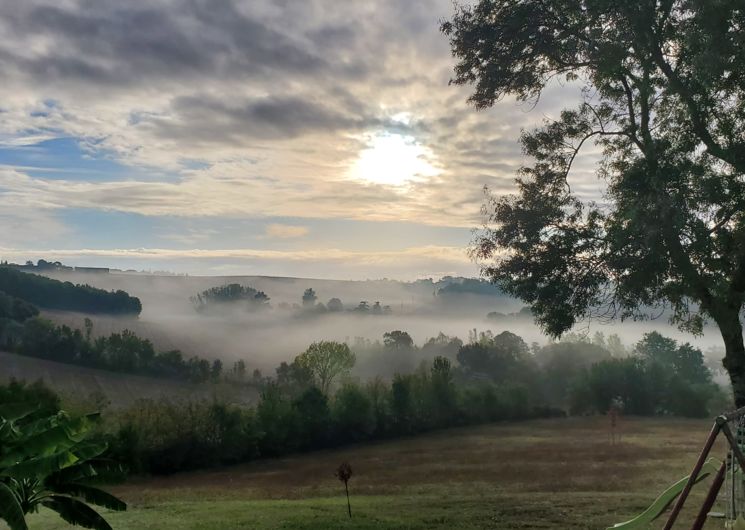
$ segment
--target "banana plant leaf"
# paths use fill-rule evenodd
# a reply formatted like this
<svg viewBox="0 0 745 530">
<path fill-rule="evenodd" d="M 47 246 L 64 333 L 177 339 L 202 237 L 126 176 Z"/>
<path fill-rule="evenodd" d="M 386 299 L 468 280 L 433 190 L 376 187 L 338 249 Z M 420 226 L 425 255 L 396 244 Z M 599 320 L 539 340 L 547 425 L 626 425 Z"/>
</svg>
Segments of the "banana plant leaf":
<svg viewBox="0 0 745 530">
<path fill-rule="evenodd" d="M 11 530 L 28 530 L 23 511 L 19 502 L 16 496 L 10 488 L 4 483 L 0 482 L 0 518 L 6 522 Z"/>
</svg>

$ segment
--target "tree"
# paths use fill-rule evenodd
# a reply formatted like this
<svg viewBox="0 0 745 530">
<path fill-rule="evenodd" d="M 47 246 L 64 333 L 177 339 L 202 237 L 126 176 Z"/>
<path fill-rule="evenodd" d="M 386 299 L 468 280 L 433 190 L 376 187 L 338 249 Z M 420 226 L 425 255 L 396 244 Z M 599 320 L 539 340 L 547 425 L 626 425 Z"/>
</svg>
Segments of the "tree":
<svg viewBox="0 0 745 530">
<path fill-rule="evenodd" d="M 132 315 L 139 315 L 142 309 L 141 301 L 121 290 L 109 292 L 86 285 L 75 285 L 69 282 L 63 282 L 42 276 L 21 271 L 11 267 L 3 266 L 0 269 L 0 290 L 8 296 L 13 297 L 42 308 L 93 313 Z"/>
<path fill-rule="evenodd" d="M 210 370 L 210 376 L 213 381 L 219 381 L 222 374 L 223 368 L 223 362 L 219 359 L 215 359 L 212 364 Z"/>
<path fill-rule="evenodd" d="M 346 383 L 335 394 L 332 411 L 335 427 L 335 439 L 341 441 L 358 441 L 366 439 L 373 432 L 375 425 L 371 400 L 357 384 Z"/>
<path fill-rule="evenodd" d="M 745 406 L 745 348 L 740 317 L 745 299 L 745 82 L 741 37 L 745 14 L 738 0 L 551 0 L 481 0 L 473 7 L 458 7 L 452 19 L 441 25 L 457 61 L 453 83 L 476 85 L 470 100 L 477 108 L 487 108 L 506 95 L 522 101 L 536 100 L 550 81 L 560 76 L 581 85 L 584 101 L 578 108 L 562 110 L 559 118 L 521 136 L 524 152 L 532 162 L 520 169 L 516 195 L 488 198 L 486 226 L 473 247 L 474 256 L 489 263 L 482 270 L 491 281 L 530 304 L 537 321 L 550 335 L 558 336 L 581 320 L 599 317 L 641 318 L 660 307 L 671 307 L 670 318 L 683 329 L 699 334 L 709 318 L 718 325 L 726 350 L 724 364 L 730 374 L 737 406 Z M 572 187 L 575 159 L 593 142 L 602 152 L 598 173 L 607 184 L 602 205 L 582 200 Z"/>
<path fill-rule="evenodd" d="M 434 412 L 438 425 L 446 425 L 450 423 L 455 412 L 456 406 L 456 391 L 453 382 L 453 376 L 451 363 L 449 359 L 440 355 L 434 358 L 431 370 L 431 376 L 432 396 L 434 400 Z"/>
<path fill-rule="evenodd" d="M 239 306 L 246 310 L 250 310 L 263 309 L 268 307 L 270 298 L 263 291 L 259 291 L 249 286 L 244 286 L 234 283 L 208 289 L 190 298 L 190 300 L 195 310 L 200 313 L 206 313 L 217 308 L 222 308 Z"/>
<path fill-rule="evenodd" d="M 297 433 L 301 448 L 315 448 L 323 446 L 326 442 L 326 438 L 330 419 L 330 411 L 326 395 L 317 388 L 313 386 L 306 389 L 298 398 L 293 401 L 293 407 L 296 411 L 297 423 Z"/>
<path fill-rule="evenodd" d="M 340 312 L 344 310 L 344 306 L 342 302 L 339 298 L 331 298 L 327 304 L 327 308 L 329 312 Z"/>
<path fill-rule="evenodd" d="M 247 371 L 246 364 L 243 359 L 239 359 L 238 361 L 234 362 L 234 364 L 231 372 L 234 377 L 241 381 L 245 379 Z"/>
<path fill-rule="evenodd" d="M 317 300 L 316 292 L 311 288 L 309 288 L 304 291 L 302 298 L 302 304 L 304 308 L 313 308 Z"/>
<path fill-rule="evenodd" d="M 411 349 L 413 346 L 413 340 L 409 334 L 404 331 L 396 330 L 394 331 L 386 332 L 383 336 L 384 345 L 388 348 L 398 350 Z"/>
<path fill-rule="evenodd" d="M 126 510 L 126 503 L 99 489 L 94 485 L 108 474 L 121 475 L 120 467 L 100 458 L 107 448 L 106 444 L 89 441 L 88 435 L 99 418 L 96 414 L 72 419 L 62 412 L 43 418 L 31 419 L 38 406 L 13 403 L 0 406 L 0 519 L 4 520 L 12 530 L 27 530 L 26 515 L 43 506 L 57 513 L 68 523 L 98 530 L 112 530 L 105 519 L 88 505 L 92 504 L 119 511 Z"/>
<path fill-rule="evenodd" d="M 276 382 L 279 388 L 284 392 L 292 396 L 297 396 L 313 385 L 314 374 L 307 365 L 300 363 L 297 357 L 293 362 L 289 364 L 283 361 L 276 369 Z"/>
<path fill-rule="evenodd" d="M 486 333 L 482 334 L 477 342 L 472 342 L 460 348 L 457 355 L 458 362 L 466 371 L 472 374 L 487 374 L 495 381 L 513 381 L 517 378 L 525 379 L 532 375 L 532 359 L 529 355 L 529 348 L 522 338 L 510 332 L 506 331 L 494 336 Z M 472 338 L 477 335 L 474 331 Z"/>
<path fill-rule="evenodd" d="M 354 366 L 356 359 L 355 355 L 346 344 L 330 341 L 322 341 L 311 344 L 307 350 L 295 359 L 295 363 L 311 372 L 316 380 L 321 391 L 327 395 L 333 381 L 339 376 L 348 372 Z"/>
<path fill-rule="evenodd" d="M 688 383 L 701 384 L 711 383 L 711 374 L 705 365 L 703 352 L 687 343 L 680 345 L 674 340 L 663 336 L 657 332 L 652 332 L 644 335 L 643 339 L 636 345 L 636 352 L 648 361 L 658 363 L 671 374 L 676 375 Z"/>
</svg>

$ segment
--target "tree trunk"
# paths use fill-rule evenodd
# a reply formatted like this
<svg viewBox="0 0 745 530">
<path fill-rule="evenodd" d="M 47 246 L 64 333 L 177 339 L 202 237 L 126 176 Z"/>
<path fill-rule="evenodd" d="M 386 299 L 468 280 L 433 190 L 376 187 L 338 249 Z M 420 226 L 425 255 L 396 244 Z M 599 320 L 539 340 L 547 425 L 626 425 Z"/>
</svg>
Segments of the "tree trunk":
<svg viewBox="0 0 745 530">
<path fill-rule="evenodd" d="M 716 319 L 725 345 L 725 357 L 723 360 L 723 364 L 729 375 L 733 390 L 735 405 L 738 408 L 745 406 L 745 344 L 743 340 L 743 329 L 739 317 L 739 310 L 730 312 L 723 318 Z"/>
</svg>

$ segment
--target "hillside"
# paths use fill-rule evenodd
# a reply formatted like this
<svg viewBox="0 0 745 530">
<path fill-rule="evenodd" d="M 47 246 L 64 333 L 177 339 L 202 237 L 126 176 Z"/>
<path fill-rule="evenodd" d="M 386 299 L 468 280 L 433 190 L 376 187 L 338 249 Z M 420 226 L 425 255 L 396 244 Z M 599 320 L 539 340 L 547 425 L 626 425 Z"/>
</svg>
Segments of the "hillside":
<svg viewBox="0 0 745 530">
<path fill-rule="evenodd" d="M 33 273 L 28 273 L 10 266 L 0 266 L 0 291 L 8 295 L 42 308 L 72 311 L 82 311 L 93 314 L 138 315 L 142 309 L 140 300 L 121 290 L 111 291 L 96 288 L 84 283 L 76 284 L 66 280 L 63 281 Z"/>
<path fill-rule="evenodd" d="M 0 382 L 4 382 L 12 378 L 32 382 L 40 379 L 61 394 L 74 400 L 83 400 L 98 396 L 104 396 L 112 408 L 124 408 L 140 398 L 159 399 L 163 398 L 176 399 L 208 399 L 217 393 L 231 401 L 242 403 L 252 403 L 258 394 L 250 387 L 237 387 L 224 385 L 196 385 L 177 381 L 124 374 L 82 367 L 0 352 Z"/>
</svg>

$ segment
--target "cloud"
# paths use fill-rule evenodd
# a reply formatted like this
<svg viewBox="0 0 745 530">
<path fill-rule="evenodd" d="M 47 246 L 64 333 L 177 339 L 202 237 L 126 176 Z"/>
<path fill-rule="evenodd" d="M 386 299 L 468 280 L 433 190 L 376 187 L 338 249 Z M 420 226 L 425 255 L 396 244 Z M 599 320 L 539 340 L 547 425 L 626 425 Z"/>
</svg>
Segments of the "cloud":
<svg viewBox="0 0 745 530">
<path fill-rule="evenodd" d="M 268 224 L 265 231 L 266 236 L 273 238 L 288 239 L 301 237 L 307 235 L 309 231 L 308 227 L 291 225 L 277 224 Z"/>
<path fill-rule="evenodd" d="M 557 112 L 563 104 L 571 104 L 571 87 L 551 87 L 533 113 L 507 99 L 487 111 L 477 112 L 466 104 L 469 88 L 448 86 L 453 64 L 447 40 L 439 33 L 439 21 L 453 13 L 451 0 L 382 0 L 375 2 L 236 0 L 155 0 L 146 3 L 115 0 L 25 0 L 21 2 L 0 2 L 0 102 L 0 146 L 36 149 L 33 144 L 54 137 L 74 138 L 89 157 L 105 158 L 133 171 L 79 175 L 62 160 L 56 169 L 63 178 L 42 178 L 31 161 L 22 166 L 0 168 L 0 204 L 6 205 L 6 220 L 21 228 L 26 218 L 47 221 L 61 235 L 57 214 L 70 209 L 92 209 L 155 216 L 197 217 L 298 218 L 407 222 L 434 226 L 471 227 L 479 225 L 483 185 L 501 194 L 514 190 L 514 174 L 524 160 L 517 141 L 520 131 Z M 371 136 L 387 131 L 411 136 L 438 161 L 438 173 L 398 189 L 350 179 L 350 171 Z M 597 187 L 591 164 L 577 165 L 583 169 L 572 186 L 590 196 Z M 162 235 L 184 244 L 196 244 L 209 238 L 208 234 Z M 10 235 L 3 235 L 0 244 L 10 245 Z"/>
</svg>

